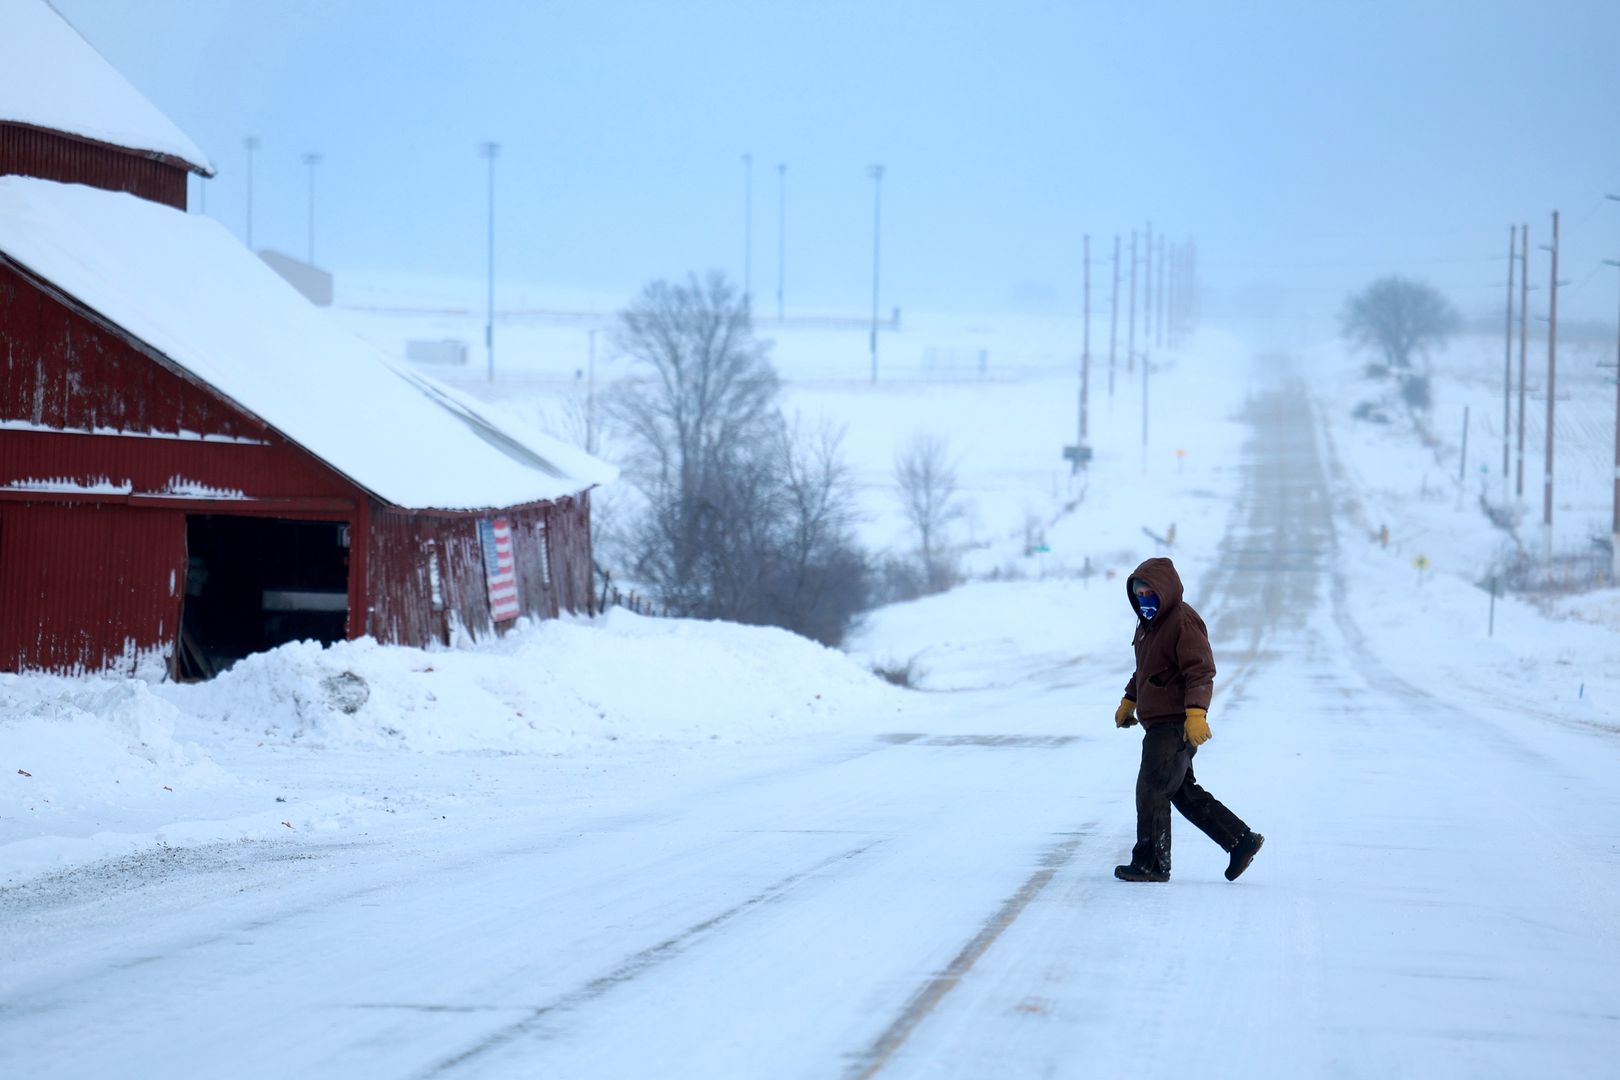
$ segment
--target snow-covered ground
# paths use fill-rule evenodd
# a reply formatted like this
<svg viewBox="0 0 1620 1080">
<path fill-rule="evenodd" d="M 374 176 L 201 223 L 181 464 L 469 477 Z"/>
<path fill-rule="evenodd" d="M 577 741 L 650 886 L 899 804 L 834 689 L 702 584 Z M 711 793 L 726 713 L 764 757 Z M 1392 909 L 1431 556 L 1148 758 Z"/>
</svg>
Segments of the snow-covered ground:
<svg viewBox="0 0 1620 1080">
<path fill-rule="evenodd" d="M 959 532 L 973 580 L 949 593 L 875 611 L 841 654 L 776 631 L 627 615 L 527 626 L 499 641 L 452 650 L 287 646 L 203 685 L 0 675 L 0 1073 L 23 1076 L 1109 1076 L 1208 1075 L 1603 1075 L 1620 1053 L 1620 789 L 1610 776 L 1620 729 L 1620 603 L 1615 589 L 1495 601 L 1477 585 L 1502 548 L 1455 456 L 1465 396 L 1477 425 L 1491 393 L 1465 341 L 1439 359 L 1434 448 L 1406 426 L 1350 419 L 1367 386 L 1340 347 L 1265 357 L 1212 330 L 1153 360 L 1145 447 L 1140 369 L 1107 374 L 1106 322 L 1093 326 L 1089 471 L 1071 477 L 1059 454 L 1076 430 L 1078 322 L 911 317 L 882 338 L 884 377 L 870 385 L 864 331 L 771 327 L 790 409 L 845 424 L 870 545 L 898 551 L 907 543 L 890 481 L 894 452 L 919 431 L 948 437 L 968 507 Z M 1221 672 L 1198 777 L 1269 839 L 1250 874 L 1229 886 L 1221 853 L 1183 824 L 1170 886 L 1131 888 L 1110 876 L 1133 840 L 1136 739 L 1110 723 L 1130 662 L 1124 575 L 1154 553 L 1171 553 L 1211 628 Z M 501 378 L 486 386 L 477 363 L 451 380 L 562 427 L 589 346 L 585 322 L 503 330 Z M 413 336 L 477 337 L 476 317 L 404 317 L 340 311 L 388 349 Z M 1571 518 L 1593 518 L 1607 492 L 1601 474 L 1576 464 L 1558 475 Z M 1610 430 L 1572 410 L 1570 462 L 1601 461 Z M 909 665 L 917 689 L 897 689 L 869 672 Z M 625 375 L 599 333 L 597 378 Z"/>
</svg>

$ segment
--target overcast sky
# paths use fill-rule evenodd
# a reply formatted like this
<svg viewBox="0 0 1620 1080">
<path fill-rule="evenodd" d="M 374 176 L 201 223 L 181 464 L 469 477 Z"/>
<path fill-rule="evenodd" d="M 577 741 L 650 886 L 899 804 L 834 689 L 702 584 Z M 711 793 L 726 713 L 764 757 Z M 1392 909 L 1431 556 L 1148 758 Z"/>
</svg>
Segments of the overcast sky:
<svg viewBox="0 0 1620 1080">
<path fill-rule="evenodd" d="M 385 270 L 483 281 L 487 189 L 480 142 L 497 139 L 497 272 L 501 279 L 626 299 L 648 280 L 717 267 L 742 281 L 745 257 L 745 153 L 753 154 L 752 285 L 758 308 L 774 311 L 778 269 L 779 162 L 786 167 L 786 308 L 859 312 L 870 305 L 874 162 L 883 163 L 882 292 L 884 309 L 1078 312 L 1084 233 L 1093 235 L 1095 307 L 1104 304 L 1113 236 L 1152 223 L 1175 239 L 1196 238 L 1213 307 L 1286 289 L 1288 318 L 1336 312 L 1348 290 L 1391 271 L 1429 279 L 1471 315 L 1499 308 L 1509 223 L 1529 221 L 1533 245 L 1549 240 L 1551 210 L 1564 211 L 1561 311 L 1612 321 L 1620 286 L 1600 259 L 1620 257 L 1620 168 L 1620 3 L 1610 0 L 1060 3 L 715 2 L 331 0 L 53 0 L 70 21 L 213 158 L 219 176 L 207 184 L 206 211 L 242 235 L 246 225 L 246 134 L 263 140 L 254 164 L 255 245 L 306 254 L 308 151 L 318 151 L 315 258 L 336 271 Z M 1546 282 L 1546 254 L 1535 251 L 1531 281 Z"/>
</svg>

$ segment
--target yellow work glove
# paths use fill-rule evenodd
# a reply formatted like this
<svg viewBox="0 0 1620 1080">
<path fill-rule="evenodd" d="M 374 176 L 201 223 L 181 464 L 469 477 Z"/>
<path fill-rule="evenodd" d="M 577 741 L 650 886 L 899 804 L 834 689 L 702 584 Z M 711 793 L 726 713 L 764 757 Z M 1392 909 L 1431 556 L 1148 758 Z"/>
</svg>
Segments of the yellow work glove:
<svg viewBox="0 0 1620 1080">
<path fill-rule="evenodd" d="M 1117 728 L 1126 728 L 1137 722 L 1134 714 L 1135 702 L 1126 696 L 1121 702 L 1114 717 Z"/>
<path fill-rule="evenodd" d="M 1207 719 L 1207 709 L 1193 707 L 1186 710 L 1185 733 L 1188 742 L 1195 747 L 1199 746 L 1211 737 L 1211 733 Z"/>
</svg>

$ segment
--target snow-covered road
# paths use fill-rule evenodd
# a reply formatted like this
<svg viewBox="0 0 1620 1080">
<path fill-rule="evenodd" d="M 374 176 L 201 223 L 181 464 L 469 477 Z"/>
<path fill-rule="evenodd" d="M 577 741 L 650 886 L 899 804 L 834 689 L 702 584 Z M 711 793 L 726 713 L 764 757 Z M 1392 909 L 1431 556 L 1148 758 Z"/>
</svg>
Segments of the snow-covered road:
<svg viewBox="0 0 1620 1080">
<path fill-rule="evenodd" d="M 551 757 L 525 766 L 533 791 L 454 829 L 418 827 L 355 844 L 203 848 L 55 876 L 6 896 L 0 982 L 0 1075 L 310 1077 L 1134 1077 L 1606 1075 L 1620 1058 L 1620 814 L 1614 733 L 1495 706 L 1442 678 L 1418 686 L 1387 668 L 1351 616 L 1336 548 L 1332 451 L 1302 386 L 1281 376 L 1253 390 L 1240 500 L 1214 570 L 1188 590 L 1209 621 L 1221 670 L 1199 780 L 1269 838 L 1251 872 L 1235 884 L 1222 880 L 1225 855 L 1182 822 L 1170 885 L 1123 885 L 1110 872 L 1130 851 L 1138 735 L 1111 725 L 1130 654 L 1078 656 L 1061 641 L 983 688 L 935 694 L 891 733 L 794 741 L 692 764 L 677 777 L 650 761 L 602 801 L 550 798 Z"/>
</svg>

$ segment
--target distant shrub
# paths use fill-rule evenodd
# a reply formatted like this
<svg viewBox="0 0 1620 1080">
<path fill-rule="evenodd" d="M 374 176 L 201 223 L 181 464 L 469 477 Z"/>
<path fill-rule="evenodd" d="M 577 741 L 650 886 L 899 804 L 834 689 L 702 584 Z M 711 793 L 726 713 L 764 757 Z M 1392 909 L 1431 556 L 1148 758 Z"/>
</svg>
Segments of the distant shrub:
<svg viewBox="0 0 1620 1080">
<path fill-rule="evenodd" d="M 1362 401 L 1356 405 L 1352 412 L 1352 418 L 1377 423 L 1386 424 L 1390 422 L 1389 416 L 1384 411 L 1381 406 L 1372 401 Z"/>
<path fill-rule="evenodd" d="M 1401 394 L 1408 407 L 1414 410 L 1428 410 L 1432 403 L 1429 375 L 1408 373 L 1404 375 L 1401 385 Z"/>
</svg>

